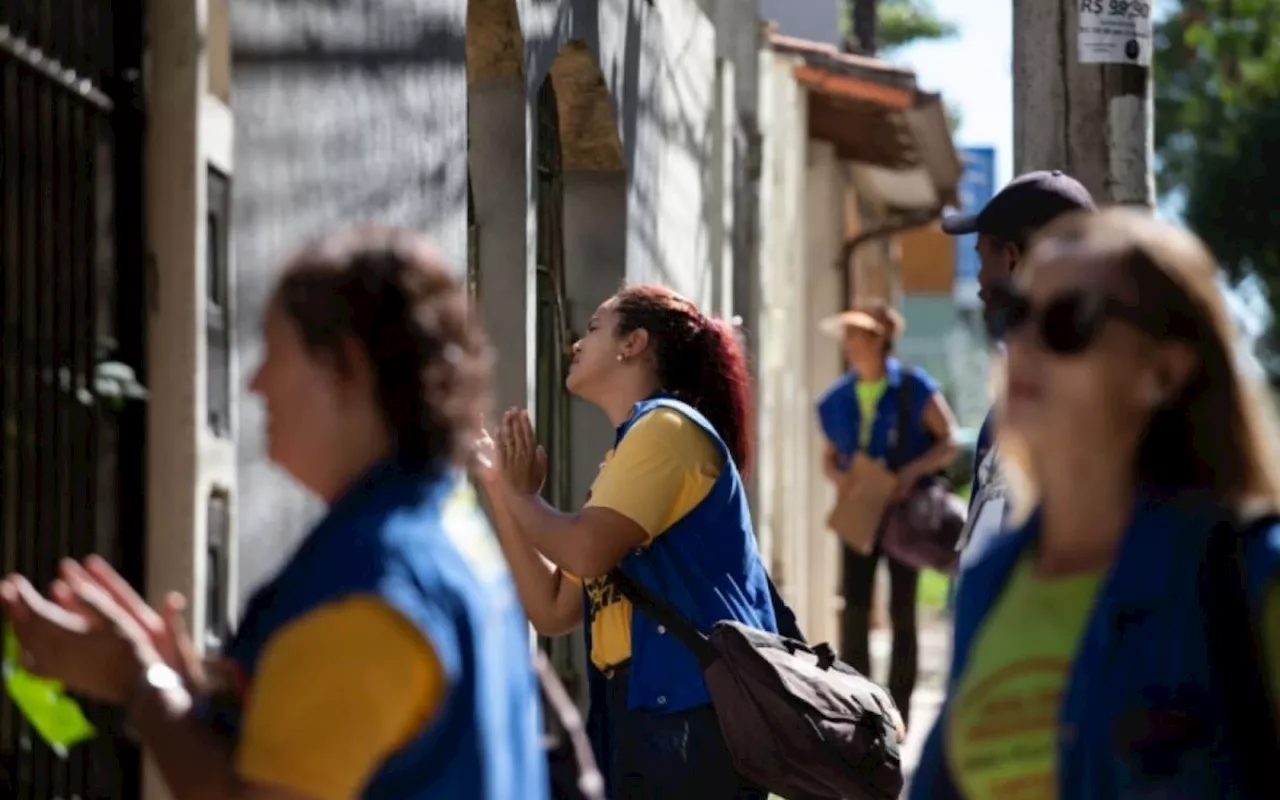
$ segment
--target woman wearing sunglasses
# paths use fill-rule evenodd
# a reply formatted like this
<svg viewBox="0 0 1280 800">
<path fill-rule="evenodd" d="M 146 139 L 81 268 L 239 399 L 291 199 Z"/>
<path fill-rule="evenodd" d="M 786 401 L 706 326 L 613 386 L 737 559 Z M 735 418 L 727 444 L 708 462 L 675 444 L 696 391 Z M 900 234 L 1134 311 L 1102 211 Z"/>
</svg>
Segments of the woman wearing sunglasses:
<svg viewBox="0 0 1280 800">
<path fill-rule="evenodd" d="M 1003 291 L 1006 372 L 999 414 L 1003 450 L 1021 508 L 1012 531 L 976 560 L 959 591 L 949 697 L 924 749 L 909 795 L 921 799 L 1027 797 L 1068 799 L 1262 797 L 1256 776 L 1275 769 L 1274 740 L 1274 689 L 1280 665 L 1280 528 L 1265 516 L 1280 506 L 1280 477 L 1271 451 L 1276 439 L 1269 409 L 1236 366 L 1235 343 L 1211 256 L 1193 235 L 1135 211 L 1112 210 L 1058 221 L 1038 238 L 1014 284 Z M 1225 598 L 1240 598 L 1234 612 Z"/>
<path fill-rule="evenodd" d="M 159 615 L 100 560 L 66 564 L 49 600 L 19 576 L 0 582 L 0 600 L 22 644 L 26 666 L 97 700 L 122 706 L 176 800 L 417 800 L 428 797 L 491 800 L 546 797 L 546 762 L 526 621 L 500 551 L 463 472 L 487 397 L 490 356 L 484 337 L 468 320 L 466 293 L 424 240 L 404 230 L 362 229 L 333 235 L 301 253 L 287 269 L 271 298 L 264 321 L 265 354 L 250 386 L 265 402 L 269 457 L 327 504 L 327 512 L 275 577 L 255 594 L 227 651 L 223 687 L 203 675 L 173 604 Z"/>
</svg>

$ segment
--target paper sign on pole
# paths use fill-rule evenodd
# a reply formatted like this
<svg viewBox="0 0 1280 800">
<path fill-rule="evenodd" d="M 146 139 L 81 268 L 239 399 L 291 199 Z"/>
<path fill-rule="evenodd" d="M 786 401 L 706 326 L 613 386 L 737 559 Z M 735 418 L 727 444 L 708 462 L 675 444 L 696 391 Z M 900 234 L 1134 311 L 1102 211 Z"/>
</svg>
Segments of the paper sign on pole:
<svg viewBox="0 0 1280 800">
<path fill-rule="evenodd" d="M 1081 63 L 1106 64 L 1129 64 L 1146 67 L 1150 66 L 1152 53 L 1152 15 L 1154 0 L 1079 0 L 1078 58 Z"/>
</svg>

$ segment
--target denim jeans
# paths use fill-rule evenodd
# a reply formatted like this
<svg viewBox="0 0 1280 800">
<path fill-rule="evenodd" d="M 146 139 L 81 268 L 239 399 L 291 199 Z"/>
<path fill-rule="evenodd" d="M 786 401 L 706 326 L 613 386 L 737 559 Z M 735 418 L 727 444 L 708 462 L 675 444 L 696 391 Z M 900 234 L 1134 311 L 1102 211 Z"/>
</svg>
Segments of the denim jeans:
<svg viewBox="0 0 1280 800">
<path fill-rule="evenodd" d="M 624 668 L 616 671 L 608 681 L 608 717 L 611 728 L 609 764 L 613 800 L 767 800 L 767 793 L 753 786 L 736 772 L 713 710 L 709 705 L 672 713 L 627 708 L 628 671 Z"/>
</svg>

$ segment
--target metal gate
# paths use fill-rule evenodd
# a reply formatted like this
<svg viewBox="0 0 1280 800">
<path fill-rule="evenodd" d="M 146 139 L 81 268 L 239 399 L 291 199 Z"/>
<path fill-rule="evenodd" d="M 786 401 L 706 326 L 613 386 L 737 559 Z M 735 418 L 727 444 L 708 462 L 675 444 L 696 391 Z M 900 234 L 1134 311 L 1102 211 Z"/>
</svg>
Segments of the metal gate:
<svg viewBox="0 0 1280 800">
<path fill-rule="evenodd" d="M 97 552 L 115 563 L 136 586 L 143 568 L 145 404 L 140 403 L 145 337 L 141 75 L 144 15 L 141 0 L 3 0 L 0 11 L 0 442 L 0 570 L 25 573 L 44 586 L 53 577 L 59 557 Z M 100 709 L 88 709 L 100 736 L 61 758 L 43 745 L 6 700 L 0 700 L 0 796 L 25 800 L 137 798 L 139 764 L 136 749 L 119 736 L 120 722 Z"/>
</svg>

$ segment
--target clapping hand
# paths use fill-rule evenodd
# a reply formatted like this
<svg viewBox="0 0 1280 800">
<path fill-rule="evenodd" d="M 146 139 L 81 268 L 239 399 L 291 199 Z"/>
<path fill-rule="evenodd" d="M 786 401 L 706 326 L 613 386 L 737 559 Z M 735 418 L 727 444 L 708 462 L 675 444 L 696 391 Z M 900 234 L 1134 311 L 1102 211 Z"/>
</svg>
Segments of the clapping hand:
<svg viewBox="0 0 1280 800">
<path fill-rule="evenodd" d="M 12 575 L 0 583 L 0 603 L 20 643 L 22 666 L 35 674 L 61 681 L 67 688 L 103 702 L 119 704 L 125 701 L 148 666 L 170 659 L 180 661 L 179 651 L 190 653 L 170 628 L 170 623 L 141 601 L 115 572 L 99 559 L 91 562 L 94 574 L 72 561 L 63 561 L 60 579 L 54 583 L 50 598 L 41 595 L 23 576 Z"/>
</svg>

